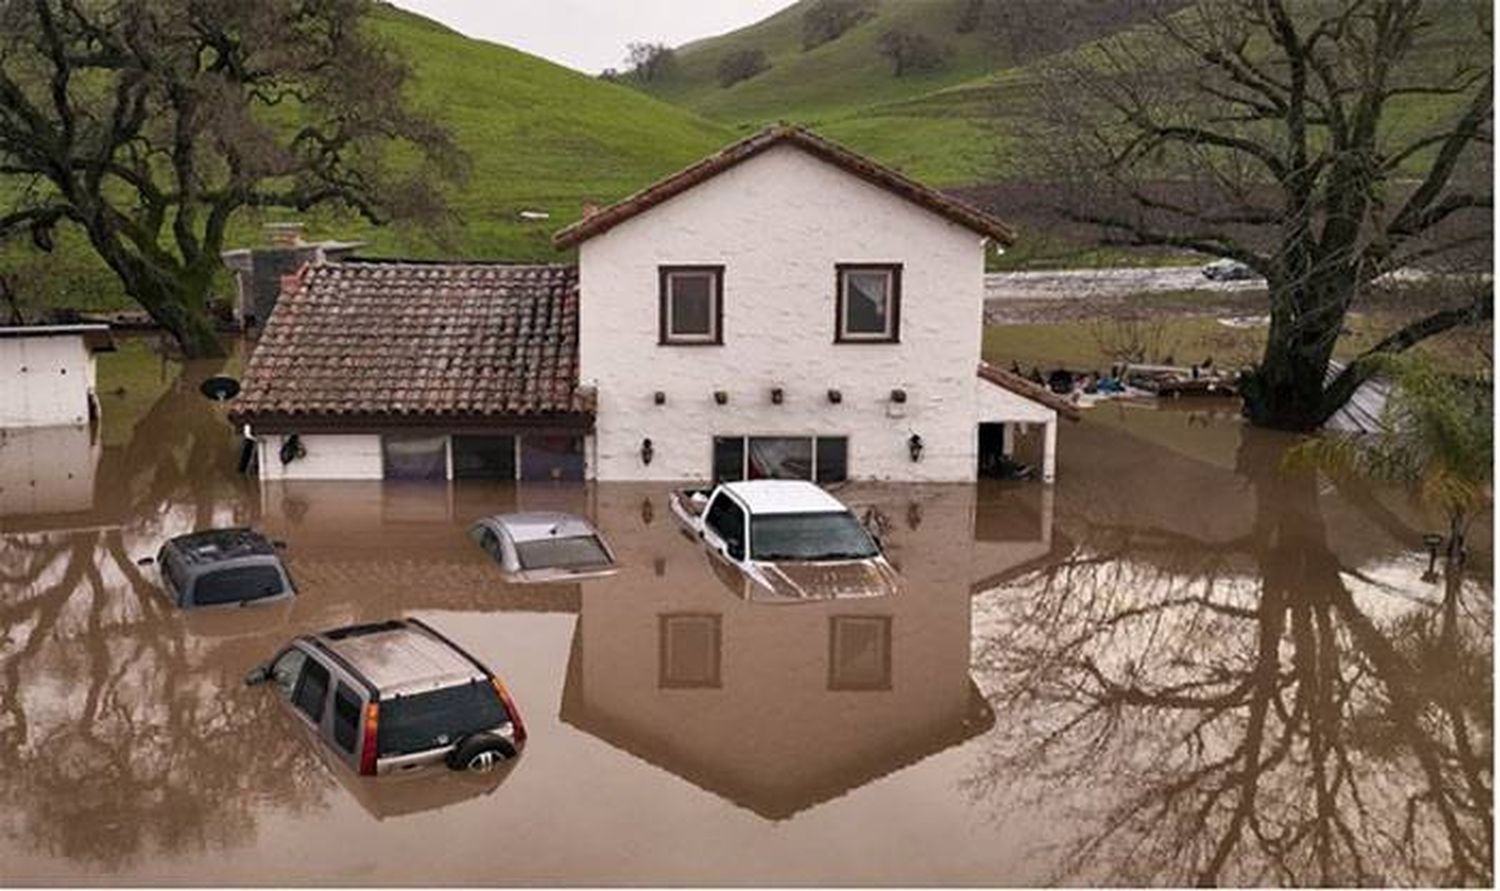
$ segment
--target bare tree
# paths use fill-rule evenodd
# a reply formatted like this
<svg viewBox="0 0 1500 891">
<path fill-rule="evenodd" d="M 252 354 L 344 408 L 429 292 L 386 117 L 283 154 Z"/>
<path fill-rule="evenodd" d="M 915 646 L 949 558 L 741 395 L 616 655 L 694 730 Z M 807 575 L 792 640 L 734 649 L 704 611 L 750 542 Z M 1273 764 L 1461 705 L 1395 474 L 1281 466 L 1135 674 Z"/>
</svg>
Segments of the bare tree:
<svg viewBox="0 0 1500 891">
<path fill-rule="evenodd" d="M 803 13 L 802 28 L 803 37 L 802 44 L 804 52 L 837 39 L 852 28 L 873 15 L 870 0 L 817 0 Z"/>
<path fill-rule="evenodd" d="M 378 223 L 397 215 L 433 213 L 441 206 L 434 176 L 456 173 L 460 159 L 445 131 L 404 104 L 407 68 L 366 35 L 366 0 L 126 0 L 103 4 L 63 0 L 11 0 L 0 4 L 0 176 L 16 197 L 9 207 L 0 206 L 0 231 L 29 231 L 37 246 L 50 250 L 57 226 L 75 226 L 136 301 L 193 357 L 221 353 L 205 309 L 230 221 L 240 209 L 274 207 L 303 211 L 322 204 L 345 206 Z M 398 168 L 387 161 L 399 145 L 426 163 Z"/>
<path fill-rule="evenodd" d="M 894 29 L 881 35 L 877 43 L 877 50 L 892 63 L 894 76 L 898 77 L 935 70 L 943 65 L 946 55 L 946 49 L 924 34 L 906 29 Z"/>
<path fill-rule="evenodd" d="M 1486 281 L 1451 304 L 1393 330 L 1329 381 L 1329 359 L 1349 313 L 1373 281 L 1388 273 L 1420 264 L 1444 268 L 1483 261 L 1492 235 L 1488 149 L 1492 128 L 1491 12 L 1488 4 L 1446 0 L 1341 0 L 1331 3 L 1289 3 L 1282 0 L 1205 0 L 1183 11 L 1166 2 L 1151 28 L 1108 39 L 1080 56 L 1081 62 L 1051 69 L 1038 155 L 1075 187 L 1064 212 L 1073 219 L 1101 226 L 1107 242 L 1189 249 L 1242 262 L 1266 278 L 1270 295 L 1271 328 L 1262 358 L 1242 383 L 1247 413 L 1256 424 L 1303 431 L 1320 426 L 1370 374 L 1372 356 L 1403 351 L 1430 336 L 1492 317 L 1492 290 Z"/>
<path fill-rule="evenodd" d="M 633 42 L 627 45 L 627 54 L 626 63 L 628 74 L 638 82 L 644 84 L 656 83 L 673 70 L 676 60 L 674 50 L 663 43 L 643 42 Z"/>
<path fill-rule="evenodd" d="M 771 67 L 764 50 L 747 48 L 729 53 L 720 62 L 717 69 L 718 80 L 721 87 L 727 88 L 737 83 L 754 77 Z"/>
</svg>

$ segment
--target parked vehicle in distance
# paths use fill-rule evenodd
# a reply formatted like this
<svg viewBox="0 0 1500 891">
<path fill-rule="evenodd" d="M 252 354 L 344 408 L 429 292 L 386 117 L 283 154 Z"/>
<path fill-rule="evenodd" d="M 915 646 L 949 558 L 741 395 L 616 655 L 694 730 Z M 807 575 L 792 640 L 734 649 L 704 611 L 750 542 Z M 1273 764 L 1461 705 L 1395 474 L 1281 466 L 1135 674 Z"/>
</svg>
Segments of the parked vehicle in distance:
<svg viewBox="0 0 1500 891">
<path fill-rule="evenodd" d="M 1226 258 L 1207 263 L 1202 269 L 1204 277 L 1214 281 L 1246 281 L 1260 278 L 1260 275 L 1247 265 L 1239 261 Z"/>
<path fill-rule="evenodd" d="M 703 541 L 712 557 L 730 563 L 763 588 L 766 596 L 750 598 L 786 602 L 889 595 L 899 590 L 899 579 L 882 554 L 878 542 L 842 503 L 811 482 L 788 480 L 761 480 L 723 484 L 711 490 L 678 490 L 668 500 L 674 516 L 690 535 Z"/>
<path fill-rule="evenodd" d="M 427 623 L 410 618 L 348 626 L 295 638 L 272 659 L 249 672 L 244 680 L 249 687 L 268 682 L 292 717 L 321 741 L 336 758 L 363 776 L 406 773 L 441 764 L 453 769 L 485 774 L 518 754 L 526 738 L 526 729 L 516 705 L 496 674 Z"/>
<path fill-rule="evenodd" d="M 278 553 L 283 546 L 248 528 L 229 528 L 199 531 L 175 537 L 166 542 L 155 557 L 142 559 L 139 564 L 157 566 L 163 588 L 179 608 L 233 605 L 244 606 L 282 601 L 295 597 L 296 589 Z"/>
<path fill-rule="evenodd" d="M 557 512 L 529 512 L 485 517 L 472 525 L 469 534 L 500 566 L 507 580 L 522 583 L 570 581 L 607 576 L 619 571 L 612 551 L 603 537 L 588 521 L 575 515 Z"/>
</svg>

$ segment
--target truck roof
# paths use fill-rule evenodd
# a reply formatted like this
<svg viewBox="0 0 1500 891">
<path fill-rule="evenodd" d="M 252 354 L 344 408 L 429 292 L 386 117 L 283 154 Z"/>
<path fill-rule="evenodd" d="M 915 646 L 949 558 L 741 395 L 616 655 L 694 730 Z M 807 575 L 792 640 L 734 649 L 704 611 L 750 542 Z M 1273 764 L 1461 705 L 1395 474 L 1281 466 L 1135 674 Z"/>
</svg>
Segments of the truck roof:
<svg viewBox="0 0 1500 891">
<path fill-rule="evenodd" d="M 726 483 L 722 486 L 736 496 L 753 515 L 847 512 L 848 508 L 835 498 L 813 483 L 799 480 L 756 480 Z"/>
</svg>

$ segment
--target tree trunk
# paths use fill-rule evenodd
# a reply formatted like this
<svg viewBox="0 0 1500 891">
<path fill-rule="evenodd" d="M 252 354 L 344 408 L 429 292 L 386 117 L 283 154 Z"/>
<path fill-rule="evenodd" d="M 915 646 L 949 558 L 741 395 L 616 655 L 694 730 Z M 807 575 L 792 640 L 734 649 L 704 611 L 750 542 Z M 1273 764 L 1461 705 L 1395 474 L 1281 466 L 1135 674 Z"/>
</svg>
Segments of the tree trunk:
<svg viewBox="0 0 1500 891">
<path fill-rule="evenodd" d="M 1278 295 L 1273 291 L 1271 296 L 1272 318 L 1264 353 L 1259 366 L 1244 375 L 1240 385 L 1246 417 L 1257 426 L 1299 432 L 1315 430 L 1340 406 L 1330 406 L 1325 398 L 1325 382 L 1333 345 L 1343 328 L 1345 302 L 1335 293 L 1305 291 Z"/>
<path fill-rule="evenodd" d="M 153 320 L 172 336 L 188 359 L 224 357 L 225 353 L 209 317 L 206 305 L 212 282 L 212 274 L 197 274 L 176 264 L 169 269 L 131 252 L 107 233 L 90 228 L 90 239 L 100 255 L 120 279 L 127 293 L 143 307 Z"/>
</svg>

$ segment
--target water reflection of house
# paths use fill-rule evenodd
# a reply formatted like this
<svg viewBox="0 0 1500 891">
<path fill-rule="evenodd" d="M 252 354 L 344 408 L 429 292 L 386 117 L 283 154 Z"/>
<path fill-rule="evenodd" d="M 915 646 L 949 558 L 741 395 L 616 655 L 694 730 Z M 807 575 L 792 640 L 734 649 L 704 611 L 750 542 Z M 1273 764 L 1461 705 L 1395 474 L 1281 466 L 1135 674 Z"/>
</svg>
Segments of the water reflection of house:
<svg viewBox="0 0 1500 891">
<path fill-rule="evenodd" d="M 995 715 L 970 678 L 970 592 L 975 581 L 1047 552 L 1050 545 L 1050 499 L 1024 503 L 1038 487 L 992 494 L 982 511 L 975 487 L 925 487 L 894 494 L 890 488 L 854 487 L 841 494 L 881 526 L 888 549 L 900 567 L 905 588 L 898 596 L 776 605 L 748 602 L 697 543 L 684 538 L 661 506 L 659 489 L 612 485 L 599 493 L 597 520 L 622 558 L 623 570 L 607 586 L 585 587 L 567 673 L 561 716 L 566 722 L 768 818 L 783 819 L 972 738 L 991 726 Z M 1030 518 L 1030 538 L 1023 540 L 1019 522 L 987 541 L 976 539 L 976 529 L 989 511 Z"/>
<path fill-rule="evenodd" d="M 588 512 L 586 493 L 581 487 L 524 487 L 475 484 L 432 486 L 374 482 L 285 481 L 261 485 L 261 525 L 271 536 L 288 541 L 287 560 L 297 584 L 327 602 L 353 604 L 387 603 L 393 613 L 422 609 L 577 613 L 580 591 L 576 584 L 516 585 L 505 583 L 493 562 L 467 535 L 467 527 L 480 516 L 517 509 L 545 507 Z"/>
<path fill-rule="evenodd" d="M 25 531 L 76 525 L 74 518 L 95 508 L 96 471 L 102 454 L 94 426 L 78 425 L 0 429 L 0 518 L 25 518 Z M 0 523 L 0 528 L 9 529 L 11 523 Z"/>
</svg>

